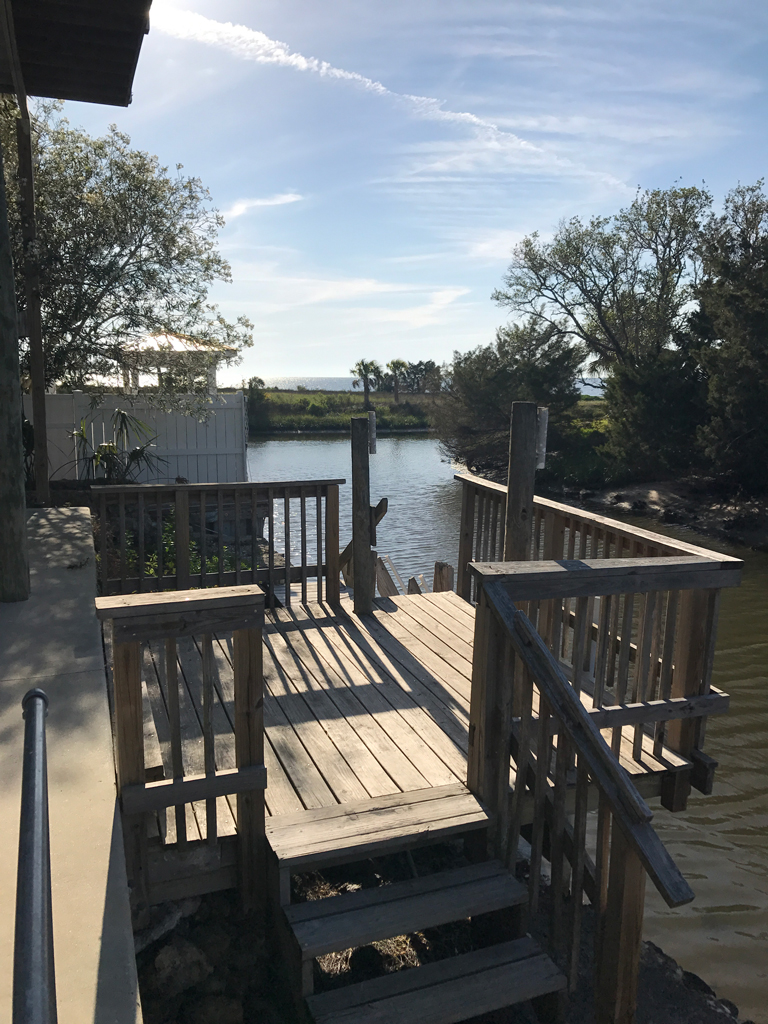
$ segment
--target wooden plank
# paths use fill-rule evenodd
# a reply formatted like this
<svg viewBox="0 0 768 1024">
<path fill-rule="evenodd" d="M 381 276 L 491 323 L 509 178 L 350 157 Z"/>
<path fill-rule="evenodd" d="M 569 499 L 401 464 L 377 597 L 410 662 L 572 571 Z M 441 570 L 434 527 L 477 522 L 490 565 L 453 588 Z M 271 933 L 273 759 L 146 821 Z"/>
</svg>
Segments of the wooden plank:
<svg viewBox="0 0 768 1024">
<path fill-rule="evenodd" d="M 399 591 L 394 581 L 389 573 L 385 564 L 380 556 L 376 556 L 376 582 L 380 594 L 384 597 L 395 597 L 399 595 Z"/>
<path fill-rule="evenodd" d="M 267 824 L 267 834 L 271 845 L 281 864 L 294 869 L 310 865 L 342 863 L 346 860 L 371 856 L 390 850 L 433 841 L 448 835 L 487 827 L 489 818 L 479 803 L 466 791 L 452 796 L 437 796 L 431 799 L 414 801 L 411 793 L 400 794 L 400 800 L 393 804 L 393 798 L 380 798 L 379 807 L 361 810 L 369 801 L 337 806 L 341 812 L 310 819 L 305 815 L 289 826 L 284 819 L 272 818 Z M 434 788 L 427 792 L 438 795 L 440 789 Z"/>
<path fill-rule="evenodd" d="M 214 681 L 220 699 L 214 708 L 220 708 L 227 719 L 228 725 L 232 732 L 232 741 L 228 744 L 224 725 L 217 723 L 219 767 L 236 766 L 234 746 L 234 729 L 236 715 L 234 697 L 234 675 L 232 665 L 234 658 L 234 647 L 233 638 L 224 640 L 219 639 L 214 646 L 214 657 L 216 661 L 217 671 Z M 274 750 L 269 735 L 264 733 L 264 760 L 267 770 L 268 786 L 265 796 L 269 814 L 285 814 L 301 810 L 303 805 Z"/>
<path fill-rule="evenodd" d="M 121 797 L 124 814 L 137 814 L 160 810 L 168 807 L 230 795 L 266 788 L 267 782 L 266 768 L 262 765 L 239 769 L 226 770 L 199 776 L 188 776 L 182 779 L 171 779 L 124 787 Z"/>
<path fill-rule="evenodd" d="M 321 774 L 337 802 L 344 803 L 375 795 L 369 791 L 345 758 L 345 746 L 338 747 L 319 716 L 336 712 L 337 724 L 340 717 L 336 708 L 327 696 L 325 701 L 313 701 L 303 668 L 291 649 L 277 633 L 269 633 L 265 638 L 265 643 L 272 656 L 272 663 L 265 677 L 266 688 L 273 700 L 277 702 Z M 343 738 L 361 744 L 352 729 L 343 731 Z M 358 759 L 357 767 L 363 771 L 368 766 L 363 759 Z M 373 775 L 375 789 L 379 778 Z M 387 787 L 386 791 L 391 792 L 393 788 Z M 318 696 L 325 696 L 318 691 Z"/>
<path fill-rule="evenodd" d="M 251 584 L 219 590 L 192 590 L 146 594 L 119 595 L 95 598 L 96 616 L 103 621 L 109 619 L 115 620 L 128 619 L 151 614 L 172 614 L 180 612 L 207 611 L 217 608 L 258 608 L 263 606 L 264 594 L 260 587 Z"/>
<path fill-rule="evenodd" d="M 381 622 L 391 617 L 402 625 L 415 637 L 444 659 L 455 665 L 463 661 L 465 670 L 471 677 L 471 671 L 473 656 L 471 644 L 461 638 L 448 627 L 437 621 L 417 598 L 407 597 L 397 602 L 390 598 L 377 601 L 374 610 L 374 617 Z"/>
<path fill-rule="evenodd" d="M 216 766 L 212 712 L 214 692 L 213 679 L 213 662 L 212 637 L 210 633 L 204 633 L 201 640 L 202 674 L 202 727 L 204 750 L 204 761 L 206 774 L 211 774 L 215 772 Z M 206 799 L 206 837 L 210 843 L 215 841 L 217 833 L 216 797 Z"/>
<path fill-rule="evenodd" d="M 279 625 L 284 638 L 293 648 L 366 744 L 382 766 L 402 790 L 417 789 L 425 785 L 441 785 L 453 781 L 455 777 L 407 724 L 395 712 L 386 699 L 358 668 L 337 654 L 322 631 L 311 630 L 312 644 L 308 643 L 299 623 L 290 631 L 282 620 Z"/>
<path fill-rule="evenodd" d="M 527 898 L 527 890 L 499 865 L 493 874 L 484 873 L 479 877 L 467 877 L 467 868 L 380 887 L 369 891 L 379 899 L 344 909 L 331 906 L 336 898 L 314 901 L 319 913 L 300 922 L 288 916 L 304 959 L 310 959 L 333 951 L 359 947 L 376 940 L 381 940 L 503 909 L 518 904 Z"/>
<path fill-rule="evenodd" d="M 694 590 L 738 586 L 741 579 L 741 566 L 729 561 L 688 556 L 638 557 L 628 559 L 579 559 L 543 562 L 472 563 L 471 573 L 486 578 L 502 579 L 511 600 L 534 600 L 557 597 L 578 597 L 622 593 L 645 593 L 649 591 L 673 589 Z"/>
<path fill-rule="evenodd" d="M 363 816 L 366 820 L 369 815 L 373 818 L 383 813 L 395 813 L 400 809 L 425 804 L 451 802 L 450 806 L 455 807 L 458 800 L 461 811 L 481 807 L 463 783 L 452 783 L 442 787 L 426 787 L 416 790 L 391 794 L 343 805 L 337 804 L 278 816 L 269 822 L 269 831 L 275 835 L 284 829 L 292 829 L 316 822 L 330 822 L 335 819 Z M 424 814 L 428 817 L 434 812 L 427 810 Z"/>
<path fill-rule="evenodd" d="M 235 753 L 239 773 L 264 771 L 263 655 L 261 628 L 235 632 L 233 639 L 233 662 L 235 717 Z M 267 870 L 265 834 L 265 806 L 263 794 L 243 791 L 237 796 L 237 824 L 239 839 L 239 854 L 238 861 L 241 898 L 245 910 L 265 909 Z"/>
<path fill-rule="evenodd" d="M 418 620 L 433 631 L 433 626 L 444 631 L 444 635 L 454 637 L 462 642 L 462 650 L 468 654 L 467 660 L 471 663 L 473 655 L 472 650 L 474 639 L 474 609 L 470 617 L 452 608 L 452 602 L 438 603 L 443 594 L 422 594 L 422 600 L 414 601 L 407 596 L 394 603 L 409 615 L 414 608 L 418 613 Z M 380 610 L 386 610 L 389 606 L 382 601 L 376 605 Z"/>
<path fill-rule="evenodd" d="M 451 1024 L 564 988 L 566 980 L 547 956 L 528 953 L 530 940 L 515 940 L 524 946 L 526 953 L 516 952 L 515 943 L 507 943 L 422 966 L 417 970 L 401 971 L 338 991 L 309 997 L 307 1001 L 315 1021 L 320 1024 L 400 1024 L 404 1021 L 418 1021 L 422 1024 Z"/>
<path fill-rule="evenodd" d="M 387 693 L 395 708 L 419 708 L 431 721 L 419 721 L 418 728 L 427 728 L 432 734 L 436 725 L 445 736 L 450 738 L 457 749 L 458 755 L 442 743 L 432 746 L 459 777 L 464 778 L 467 731 L 455 712 L 450 710 L 442 699 L 437 699 L 429 688 L 418 678 L 401 666 L 380 647 L 371 642 L 370 635 L 359 627 L 359 620 L 340 618 L 335 629 L 327 629 L 326 635 L 337 649 L 342 642 L 348 648 L 347 636 L 353 645 L 349 655 L 359 651 L 360 662 L 375 681 L 387 687 Z M 316 608 L 310 607 L 309 612 L 318 623 Z M 398 690 L 392 692 L 391 683 L 397 684 Z"/>
</svg>

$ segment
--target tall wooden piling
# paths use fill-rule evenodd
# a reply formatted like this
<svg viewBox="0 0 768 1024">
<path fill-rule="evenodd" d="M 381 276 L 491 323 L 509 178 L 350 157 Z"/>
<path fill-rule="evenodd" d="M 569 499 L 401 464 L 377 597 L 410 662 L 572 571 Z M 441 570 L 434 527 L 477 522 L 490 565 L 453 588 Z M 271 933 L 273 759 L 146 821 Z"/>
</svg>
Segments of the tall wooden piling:
<svg viewBox="0 0 768 1024">
<path fill-rule="evenodd" d="M 369 449 L 369 417 L 352 417 L 351 422 L 352 491 L 353 567 L 354 609 L 356 614 L 371 614 L 375 589 L 375 566 L 371 543 L 372 537 L 372 522 L 370 498 Z"/>
<path fill-rule="evenodd" d="M 533 501 L 535 475 L 537 459 L 537 404 L 528 402 L 514 402 L 512 406 L 505 527 L 503 556 L 505 561 L 517 561 L 529 559 L 534 515 Z"/>
</svg>

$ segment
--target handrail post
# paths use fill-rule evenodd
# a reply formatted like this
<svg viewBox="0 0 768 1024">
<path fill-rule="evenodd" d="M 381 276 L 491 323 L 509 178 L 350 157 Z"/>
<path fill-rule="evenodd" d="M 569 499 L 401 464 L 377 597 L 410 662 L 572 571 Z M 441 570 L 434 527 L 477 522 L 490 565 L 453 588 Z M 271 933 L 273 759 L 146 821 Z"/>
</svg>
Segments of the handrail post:
<svg viewBox="0 0 768 1024">
<path fill-rule="evenodd" d="M 471 600 L 471 592 L 472 578 L 468 567 L 472 557 L 474 532 L 475 496 L 475 487 L 467 481 L 462 480 L 462 491 L 461 518 L 458 558 L 458 570 L 457 591 L 458 595 L 468 602 Z"/>
<path fill-rule="evenodd" d="M 618 822 L 614 819 L 612 830 L 607 905 L 599 922 L 598 953 L 595 966 L 595 1024 L 634 1024 L 639 965 L 642 938 L 646 876 L 646 871 L 638 855 L 628 842 Z"/>
<path fill-rule="evenodd" d="M 262 632 L 263 605 L 259 611 L 257 624 L 250 628 L 233 631 L 233 660 L 235 719 L 235 744 L 236 764 L 238 769 L 262 765 L 264 760 L 263 667 Z M 237 793 L 237 824 L 239 843 L 239 866 L 241 899 L 246 910 L 264 910 L 266 863 L 264 790 Z"/>
<path fill-rule="evenodd" d="M 52 918 L 50 852 L 45 722 L 48 704 L 47 695 L 41 689 L 32 689 L 23 697 L 22 704 L 25 723 L 15 925 L 13 992 L 13 1024 L 57 1024 Z"/>
<path fill-rule="evenodd" d="M 536 404 L 529 402 L 513 402 L 511 418 L 508 475 L 508 487 L 505 524 L 504 547 L 504 561 L 519 561 L 529 559 L 534 515 L 534 491 L 537 456 L 537 443 L 538 429 Z"/>
</svg>

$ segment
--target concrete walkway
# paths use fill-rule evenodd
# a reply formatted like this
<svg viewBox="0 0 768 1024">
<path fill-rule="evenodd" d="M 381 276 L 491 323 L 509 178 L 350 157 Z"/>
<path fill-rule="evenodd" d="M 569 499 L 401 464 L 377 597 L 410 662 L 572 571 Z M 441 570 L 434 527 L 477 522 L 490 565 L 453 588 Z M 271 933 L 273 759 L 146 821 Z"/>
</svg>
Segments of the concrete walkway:
<svg viewBox="0 0 768 1024">
<path fill-rule="evenodd" d="M 32 596 L 28 602 L 0 604 L 0 1022 L 11 1020 L 13 941 L 23 730 L 20 700 L 30 686 L 45 689 L 50 702 L 47 724 L 54 941 L 59 1024 L 134 1024 L 141 1020 L 119 815 L 116 808 L 113 752 L 100 629 L 94 613 L 96 575 L 90 516 L 88 509 L 46 509 L 29 513 L 28 530 L 30 548 Z"/>
</svg>

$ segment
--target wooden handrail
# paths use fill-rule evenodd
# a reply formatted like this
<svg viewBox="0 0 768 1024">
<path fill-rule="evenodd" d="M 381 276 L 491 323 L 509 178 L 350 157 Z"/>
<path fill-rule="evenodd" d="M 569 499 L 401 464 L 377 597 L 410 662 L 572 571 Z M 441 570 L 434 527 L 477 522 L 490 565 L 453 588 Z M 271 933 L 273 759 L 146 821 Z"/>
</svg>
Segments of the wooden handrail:
<svg viewBox="0 0 768 1024">
<path fill-rule="evenodd" d="M 653 814 L 628 777 L 556 662 L 525 614 L 516 609 L 501 581 L 484 582 L 483 589 L 491 607 L 507 631 L 515 652 L 531 673 L 539 689 L 566 730 L 572 743 L 585 760 L 591 773 L 608 800 L 611 811 L 633 846 L 660 893 L 670 907 L 682 906 L 694 899 L 694 893 L 650 825 Z"/>
<path fill-rule="evenodd" d="M 259 489 L 271 489 L 277 493 L 287 488 L 297 488 L 309 486 L 336 486 L 345 484 L 345 478 L 338 479 L 275 481 L 266 482 L 260 481 L 243 481 L 223 483 L 217 482 L 194 483 L 136 484 L 119 484 L 99 485 L 93 488 L 94 493 L 115 495 L 120 493 L 131 494 L 177 491 L 215 491 L 220 490 L 248 492 L 255 487 Z M 282 496 L 281 492 L 274 496 Z"/>
</svg>

